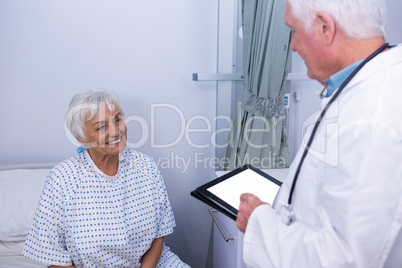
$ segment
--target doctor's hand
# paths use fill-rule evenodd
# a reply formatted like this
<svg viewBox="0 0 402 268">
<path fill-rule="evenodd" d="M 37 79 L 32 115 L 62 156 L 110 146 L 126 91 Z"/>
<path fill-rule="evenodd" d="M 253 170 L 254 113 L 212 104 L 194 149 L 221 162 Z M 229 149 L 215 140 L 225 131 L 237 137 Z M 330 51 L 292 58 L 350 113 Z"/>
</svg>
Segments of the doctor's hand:
<svg viewBox="0 0 402 268">
<path fill-rule="evenodd" d="M 263 204 L 269 204 L 262 201 L 256 196 L 252 194 L 248 193 L 243 193 L 240 197 L 241 202 L 239 207 L 239 211 L 237 215 L 236 224 L 239 230 L 244 233 L 247 227 L 248 221 L 251 214 L 254 210 L 257 207 Z"/>
</svg>

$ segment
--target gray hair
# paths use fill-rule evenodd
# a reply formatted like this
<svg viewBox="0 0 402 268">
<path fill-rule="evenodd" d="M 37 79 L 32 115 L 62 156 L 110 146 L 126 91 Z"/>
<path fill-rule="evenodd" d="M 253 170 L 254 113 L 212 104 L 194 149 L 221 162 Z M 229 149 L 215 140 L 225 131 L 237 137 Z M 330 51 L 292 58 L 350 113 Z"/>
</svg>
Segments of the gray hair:
<svg viewBox="0 0 402 268">
<path fill-rule="evenodd" d="M 107 107 L 111 112 L 116 108 L 124 116 L 124 112 L 116 96 L 112 95 L 112 93 L 103 91 L 88 91 L 88 92 L 80 94 L 75 95 L 72 99 L 69 106 L 68 111 L 66 115 L 66 125 L 68 129 L 75 137 L 85 141 L 86 138 L 84 134 L 85 128 L 85 122 L 94 118 L 96 115 Z"/>
<path fill-rule="evenodd" d="M 385 0 L 287 0 L 291 7 L 292 13 L 295 18 L 301 21 L 305 30 L 309 31 L 316 17 L 316 13 L 322 11 L 328 13 L 335 19 L 339 26 L 348 36 L 362 39 L 376 37 L 380 36 L 385 38 Z"/>
</svg>

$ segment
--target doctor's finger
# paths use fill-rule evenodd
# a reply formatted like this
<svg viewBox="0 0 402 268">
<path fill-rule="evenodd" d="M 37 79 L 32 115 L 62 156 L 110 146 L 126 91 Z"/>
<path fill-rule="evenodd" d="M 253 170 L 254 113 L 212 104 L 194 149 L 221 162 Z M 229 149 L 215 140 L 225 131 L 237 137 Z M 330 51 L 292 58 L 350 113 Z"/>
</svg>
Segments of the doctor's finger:
<svg viewBox="0 0 402 268">
<path fill-rule="evenodd" d="M 244 233 L 246 229 L 247 225 L 248 219 L 247 219 L 239 212 L 237 215 L 236 221 L 236 225 L 240 231 Z"/>
<path fill-rule="evenodd" d="M 250 198 L 255 197 L 256 197 L 256 196 L 250 193 L 243 193 L 242 195 L 241 193 L 240 200 L 241 202 L 245 202 L 249 200 Z"/>
<path fill-rule="evenodd" d="M 245 202 L 249 197 L 250 199 L 250 195 L 252 194 L 248 193 L 242 193 L 240 196 L 240 202 Z"/>
</svg>

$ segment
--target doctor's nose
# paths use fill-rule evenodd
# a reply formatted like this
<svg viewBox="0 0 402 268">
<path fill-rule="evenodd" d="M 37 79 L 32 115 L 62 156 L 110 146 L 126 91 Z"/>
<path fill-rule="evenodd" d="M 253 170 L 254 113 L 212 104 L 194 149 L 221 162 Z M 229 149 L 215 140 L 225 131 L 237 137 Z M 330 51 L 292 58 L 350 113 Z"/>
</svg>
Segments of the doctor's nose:
<svg viewBox="0 0 402 268">
<path fill-rule="evenodd" d="M 295 52 L 297 52 L 296 47 L 296 46 L 293 36 L 291 39 L 290 45 L 290 49 Z"/>
</svg>

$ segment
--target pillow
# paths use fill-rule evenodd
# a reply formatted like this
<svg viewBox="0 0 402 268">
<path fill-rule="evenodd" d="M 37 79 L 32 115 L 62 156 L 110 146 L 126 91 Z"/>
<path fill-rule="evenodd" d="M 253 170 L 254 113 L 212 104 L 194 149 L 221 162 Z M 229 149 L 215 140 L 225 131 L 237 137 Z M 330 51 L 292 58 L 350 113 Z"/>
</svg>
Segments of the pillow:
<svg viewBox="0 0 402 268">
<path fill-rule="evenodd" d="M 0 171 L 0 241 L 18 241 L 25 240 L 31 225 L 35 211 L 43 189 L 46 178 L 49 173 L 50 169 L 37 169 L 35 170 L 21 169 L 11 170 Z"/>
</svg>

